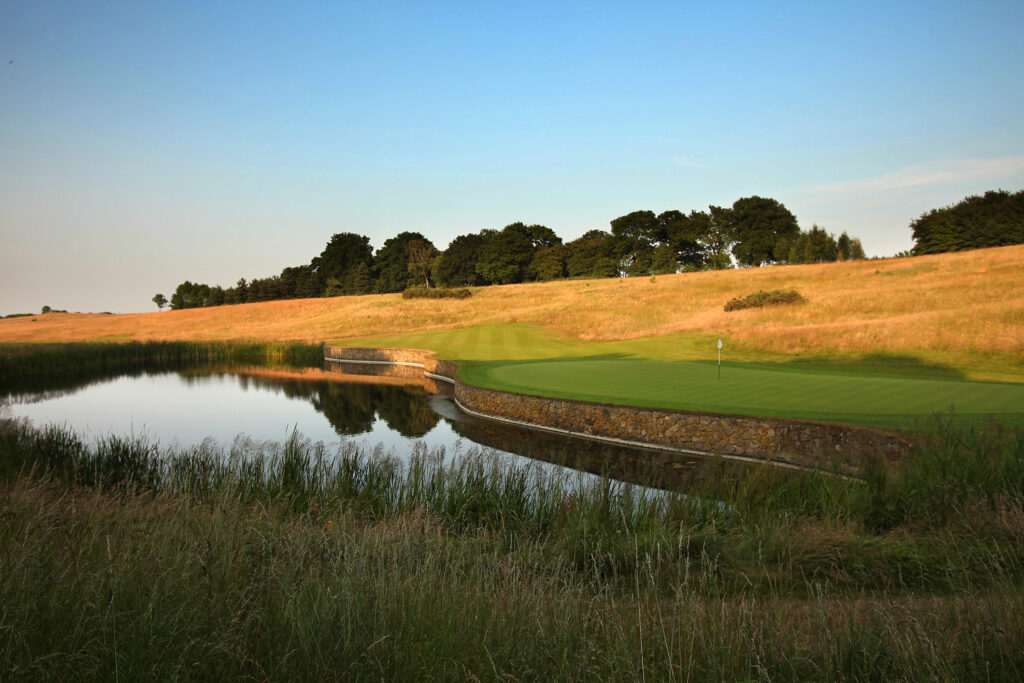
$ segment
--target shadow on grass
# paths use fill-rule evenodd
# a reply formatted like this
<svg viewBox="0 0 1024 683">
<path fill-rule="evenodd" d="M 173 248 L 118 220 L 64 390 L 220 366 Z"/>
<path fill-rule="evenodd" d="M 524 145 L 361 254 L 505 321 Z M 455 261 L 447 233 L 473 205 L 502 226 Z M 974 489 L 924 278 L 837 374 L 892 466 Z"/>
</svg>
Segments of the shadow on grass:
<svg viewBox="0 0 1024 683">
<path fill-rule="evenodd" d="M 886 377 L 909 377 L 922 379 L 967 380 L 965 373 L 947 365 L 927 362 L 915 356 L 891 354 L 868 354 L 854 358 L 796 357 L 790 361 L 778 363 L 759 363 L 755 365 L 774 366 L 785 370 L 815 372 L 837 372 L 845 374 L 874 375 Z"/>
<path fill-rule="evenodd" d="M 791 360 L 769 361 L 762 360 L 749 362 L 723 359 L 723 366 L 744 367 L 754 369 L 815 374 L 836 374 L 893 378 L 903 378 L 970 381 L 964 372 L 948 365 L 928 362 L 914 356 L 887 354 L 871 354 L 850 358 L 835 358 L 808 356 L 794 356 Z M 538 365 L 550 363 L 610 361 L 661 363 L 669 365 L 680 363 L 704 365 L 716 365 L 717 359 L 670 360 L 642 358 L 630 353 L 619 352 L 578 356 L 559 356 L 541 359 L 506 359 L 491 361 L 458 361 L 462 368 L 488 368 L 501 366 Z"/>
<path fill-rule="evenodd" d="M 911 409 L 904 405 L 890 402 L 887 409 L 880 409 L 870 401 L 870 391 L 861 402 L 825 410 L 813 405 L 800 405 L 787 410 L 771 400 L 753 405 L 744 402 L 749 383 L 737 395 L 739 401 L 692 399 L 676 401 L 646 395 L 644 381 L 655 387 L 664 381 L 687 382 L 689 374 L 674 372 L 686 365 L 704 367 L 713 374 L 716 360 L 674 361 L 643 359 L 627 353 L 610 353 L 585 356 L 468 363 L 462 378 L 469 383 L 487 387 L 571 399 L 715 413 L 824 421 L 914 432 L 934 430 L 937 415 L 949 415 L 956 424 L 986 424 L 990 422 L 1011 426 L 1024 426 L 1024 414 L 1017 405 L 1021 384 L 1010 382 L 972 380 L 957 369 L 909 355 L 875 354 L 846 358 L 799 358 L 778 362 L 767 361 L 745 362 L 730 360 L 722 363 L 723 373 L 727 375 L 738 370 L 778 373 L 790 376 L 786 383 L 791 392 L 802 387 L 801 376 L 808 377 L 808 392 L 827 392 L 831 377 L 835 380 L 837 396 L 848 394 L 851 380 L 891 380 L 908 383 L 915 398 L 927 397 L 929 406 Z M 605 386 L 616 377 L 632 382 L 626 394 L 605 393 L 601 386 L 575 393 L 566 388 L 531 389 L 529 378 L 545 374 L 545 364 L 550 364 L 553 376 L 562 377 L 568 387 L 570 380 L 585 383 L 591 376 L 600 375 Z M 496 369 L 529 366 L 521 378 L 510 385 L 495 379 Z M 991 391 L 1000 392 L 1001 402 L 993 403 Z M 641 381 L 632 381 L 634 363 Z M 504 381 L 517 372 L 513 369 L 510 373 L 501 375 Z M 570 368 L 580 363 L 578 375 Z M 771 379 L 761 374 L 761 384 Z M 600 368 L 594 363 L 611 363 Z M 887 392 L 899 389 L 895 383 Z"/>
</svg>

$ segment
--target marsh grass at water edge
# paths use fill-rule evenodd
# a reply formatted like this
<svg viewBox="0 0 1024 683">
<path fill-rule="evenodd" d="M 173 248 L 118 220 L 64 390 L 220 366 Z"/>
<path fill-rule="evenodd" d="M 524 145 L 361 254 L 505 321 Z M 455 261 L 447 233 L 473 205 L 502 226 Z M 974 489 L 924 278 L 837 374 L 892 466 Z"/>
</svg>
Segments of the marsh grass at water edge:
<svg viewBox="0 0 1024 683">
<path fill-rule="evenodd" d="M 766 467 L 741 478 L 709 478 L 697 495 L 644 498 L 606 481 L 575 489 L 544 474 L 508 468 L 481 451 L 459 455 L 420 451 L 407 469 L 372 453 L 351 449 L 332 454 L 296 435 L 281 444 L 236 442 L 235 450 L 161 449 L 140 439 L 108 437 L 90 445 L 66 430 L 8 421 L 0 425 L 2 476 L 0 551 L 6 562 L 0 581 L 0 658 L 12 676 L 350 678 L 697 679 L 1019 679 L 1024 670 L 1022 440 L 1019 434 L 953 431 L 921 442 L 907 464 L 874 470 L 866 485 L 813 475 L 781 478 Z"/>
<path fill-rule="evenodd" d="M 300 343 L 199 342 L 165 341 L 152 342 L 0 344 L 0 388 L 7 388 L 10 383 L 26 378 L 60 374 L 65 375 L 101 374 L 138 367 L 166 370 L 203 363 L 220 364 L 235 363 L 280 365 L 288 367 L 322 367 L 324 345 Z"/>
<path fill-rule="evenodd" d="M 717 462 L 682 494 L 650 495 L 603 478 L 583 486 L 569 476 L 512 466 L 484 451 L 451 452 L 417 446 L 406 464 L 348 442 L 332 449 L 294 433 L 282 443 L 238 439 L 230 446 L 163 447 L 142 437 L 112 434 L 90 441 L 67 428 L 0 419 L 0 667 L 11 679 L 70 678 L 450 679 L 747 680 L 1020 680 L 1024 675 L 1024 436 L 1020 430 L 941 422 L 897 464 L 870 458 L 863 483 L 812 473 L 793 477 L 766 466 L 739 471 Z M 223 353 L 250 363 L 321 363 L 321 348 L 251 346 L 249 351 L 212 346 L 104 345 L 97 359 L 82 358 L 83 373 L 147 362 L 193 364 Z M 74 372 L 75 355 L 50 346 L 0 352 L 26 361 L 18 372 L 0 374 L 4 389 L 35 374 Z"/>
</svg>

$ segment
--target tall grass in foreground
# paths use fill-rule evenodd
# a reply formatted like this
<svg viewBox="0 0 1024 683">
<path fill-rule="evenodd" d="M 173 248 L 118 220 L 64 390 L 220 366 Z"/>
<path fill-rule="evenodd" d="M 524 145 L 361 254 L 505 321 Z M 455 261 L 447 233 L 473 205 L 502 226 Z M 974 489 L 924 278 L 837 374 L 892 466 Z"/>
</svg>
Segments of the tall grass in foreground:
<svg viewBox="0 0 1024 683">
<path fill-rule="evenodd" d="M 589 487 L 535 470 L 518 470 L 484 453 L 449 454 L 417 450 L 407 468 L 386 457 L 344 445 L 335 454 L 296 435 L 282 444 L 236 441 L 232 446 L 166 450 L 140 439 L 111 436 L 90 445 L 66 429 L 0 422 L 0 664 L 13 678 L 70 677 L 449 678 L 719 680 L 770 679 L 1019 679 L 1024 673 L 1024 503 L 1020 475 L 1024 449 L 1020 435 L 951 432 L 922 444 L 906 464 L 874 472 L 866 485 L 815 475 L 793 478 L 762 468 L 743 478 L 712 478 L 688 495 L 644 495 L 604 480 Z"/>
</svg>

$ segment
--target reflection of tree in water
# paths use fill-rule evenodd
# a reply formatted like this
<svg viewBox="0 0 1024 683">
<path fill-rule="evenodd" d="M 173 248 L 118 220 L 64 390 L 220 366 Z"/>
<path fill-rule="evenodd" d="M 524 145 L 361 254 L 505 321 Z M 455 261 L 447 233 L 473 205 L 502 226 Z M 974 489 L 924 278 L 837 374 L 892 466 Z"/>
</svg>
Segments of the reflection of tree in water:
<svg viewBox="0 0 1024 683">
<path fill-rule="evenodd" d="M 426 391 L 395 386 L 314 381 L 290 380 L 284 381 L 250 377 L 243 379 L 243 386 L 250 384 L 263 388 L 279 391 L 290 398 L 302 398 L 310 401 L 314 408 L 325 416 L 338 434 L 342 436 L 371 432 L 375 417 L 379 417 L 391 428 L 407 438 L 420 438 L 435 427 L 439 419 L 429 405 Z"/>
<path fill-rule="evenodd" d="M 427 392 L 423 390 L 391 386 L 376 386 L 375 405 L 379 415 L 389 427 L 407 438 L 421 438 L 438 424 L 439 418 L 429 405 Z"/>
<path fill-rule="evenodd" d="M 430 431 L 438 423 L 438 418 L 430 408 L 425 392 L 394 386 L 323 382 L 315 384 L 317 391 L 309 397 L 314 407 L 326 417 L 339 435 L 350 435 L 368 432 L 372 429 L 375 416 L 383 420 L 387 426 L 408 438 L 418 438 Z"/>
<path fill-rule="evenodd" d="M 315 409 L 324 415 L 338 434 L 342 436 L 359 434 L 372 431 L 375 415 L 372 386 L 362 385 L 318 382 L 313 384 L 312 390 L 308 397 Z"/>
</svg>

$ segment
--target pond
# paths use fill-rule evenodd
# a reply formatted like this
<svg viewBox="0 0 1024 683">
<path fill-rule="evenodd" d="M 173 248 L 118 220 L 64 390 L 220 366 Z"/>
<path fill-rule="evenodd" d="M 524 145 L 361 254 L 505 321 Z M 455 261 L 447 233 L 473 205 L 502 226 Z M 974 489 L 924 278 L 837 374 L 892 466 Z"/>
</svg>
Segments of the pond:
<svg viewBox="0 0 1024 683">
<path fill-rule="evenodd" d="M 404 459 L 418 446 L 453 454 L 486 448 L 523 463 L 542 462 L 557 470 L 565 468 L 643 485 L 680 491 L 709 467 L 713 461 L 658 450 L 625 447 L 519 427 L 468 415 L 459 409 L 452 397 L 450 385 L 425 378 L 418 368 L 325 363 L 323 370 L 255 367 L 201 367 L 172 371 L 115 372 L 78 382 L 51 379 L 5 391 L 0 416 L 29 419 L 36 427 L 51 423 L 67 426 L 89 440 L 112 434 L 142 436 L 163 446 L 189 447 L 207 441 L 228 447 L 238 437 L 262 441 L 284 442 L 293 431 L 328 446 L 352 441 L 368 453 L 376 451 Z M 715 466 L 742 469 L 744 464 L 715 462 Z"/>
</svg>

